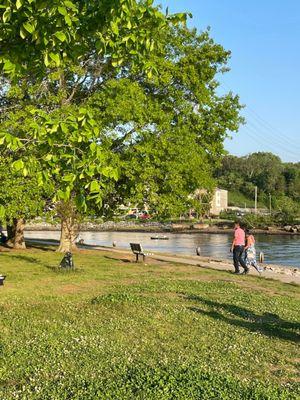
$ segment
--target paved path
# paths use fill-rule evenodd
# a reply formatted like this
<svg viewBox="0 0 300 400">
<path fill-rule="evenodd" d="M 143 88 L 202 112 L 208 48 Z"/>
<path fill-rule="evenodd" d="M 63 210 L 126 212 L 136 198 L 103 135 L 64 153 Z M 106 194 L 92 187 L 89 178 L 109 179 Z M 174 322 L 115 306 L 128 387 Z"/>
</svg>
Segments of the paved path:
<svg viewBox="0 0 300 400">
<path fill-rule="evenodd" d="M 198 267 L 226 271 L 233 271 L 233 265 L 225 260 L 216 260 L 212 258 L 201 257 L 183 256 L 176 256 L 161 254 L 156 253 L 148 256 L 148 259 L 153 259 L 153 260 L 197 266 Z M 286 268 L 284 273 L 275 272 L 269 269 L 273 267 L 269 265 L 265 271 L 260 275 L 258 273 L 255 269 L 251 268 L 250 275 L 257 276 L 264 278 L 278 280 L 285 283 L 295 283 L 300 285 L 300 272 L 294 273 L 292 268 Z M 133 259 L 132 252 L 121 249 L 112 248 L 96 246 L 93 246 L 93 249 L 104 251 L 113 251 L 111 252 L 127 255 Z M 275 266 L 274 269 L 279 267 Z"/>
</svg>

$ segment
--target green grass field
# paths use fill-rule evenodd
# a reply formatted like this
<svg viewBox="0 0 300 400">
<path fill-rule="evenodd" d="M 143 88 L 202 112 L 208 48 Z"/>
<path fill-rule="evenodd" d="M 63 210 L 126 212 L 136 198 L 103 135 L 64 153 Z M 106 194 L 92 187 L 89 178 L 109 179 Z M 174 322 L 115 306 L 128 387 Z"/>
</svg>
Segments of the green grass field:
<svg viewBox="0 0 300 400">
<path fill-rule="evenodd" d="M 299 287 L 252 277 L 237 277 L 225 272 L 206 270 L 195 267 L 157 263 L 147 265 L 131 263 L 115 254 L 90 251 L 75 254 L 76 271 L 67 273 L 56 270 L 61 256 L 49 248 L 14 252 L 1 252 L 0 257 L 0 273 L 8 275 L 4 287 L 0 287 L 1 331 L 0 399 L 85 399 L 150 399 L 164 400 L 171 399 L 189 400 L 196 399 L 244 399 L 269 400 L 278 399 L 295 400 L 300 398 L 299 362 L 299 320 L 300 300 Z"/>
<path fill-rule="evenodd" d="M 248 208 L 253 208 L 255 207 L 254 194 L 252 199 L 250 199 L 240 192 L 232 191 L 230 190 L 228 194 L 228 202 L 229 206 L 233 206 L 243 208 L 246 206 Z M 261 208 L 266 208 L 266 204 L 259 198 L 258 201 L 258 207 Z"/>
</svg>

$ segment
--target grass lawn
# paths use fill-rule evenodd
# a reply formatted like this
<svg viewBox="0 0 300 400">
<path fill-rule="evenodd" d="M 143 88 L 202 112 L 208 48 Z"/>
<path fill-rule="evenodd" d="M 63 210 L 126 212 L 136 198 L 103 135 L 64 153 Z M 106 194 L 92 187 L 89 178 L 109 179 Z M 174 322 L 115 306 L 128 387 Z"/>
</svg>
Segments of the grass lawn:
<svg viewBox="0 0 300 400">
<path fill-rule="evenodd" d="M 61 257 L 50 248 L 13 252 L 1 252 L 0 257 L 0 273 L 8 275 L 4 287 L 0 288 L 1 330 L 0 399 L 85 399 L 143 399 L 147 400 L 238 399 L 272 400 L 277 399 L 300 399 L 299 360 L 299 328 L 300 298 L 299 287 L 252 277 L 236 277 L 227 273 L 174 264 L 158 263 L 146 265 L 127 262 L 110 253 L 84 251 L 75 255 L 76 272 L 63 273 L 55 269 Z"/>
<path fill-rule="evenodd" d="M 243 208 L 246 206 L 248 208 L 253 208 L 255 207 L 254 194 L 252 199 L 250 199 L 240 192 L 233 191 L 229 190 L 228 198 L 229 206 L 233 206 Z M 266 205 L 262 202 L 260 198 L 258 200 L 258 207 L 261 208 L 266 208 Z"/>
</svg>

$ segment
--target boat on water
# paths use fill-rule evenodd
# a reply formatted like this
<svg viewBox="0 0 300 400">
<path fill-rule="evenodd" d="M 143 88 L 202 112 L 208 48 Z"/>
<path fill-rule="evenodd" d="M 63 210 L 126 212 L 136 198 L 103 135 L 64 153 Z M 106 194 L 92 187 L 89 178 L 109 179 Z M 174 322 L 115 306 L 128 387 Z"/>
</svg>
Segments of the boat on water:
<svg viewBox="0 0 300 400">
<path fill-rule="evenodd" d="M 169 237 L 168 237 L 164 235 L 157 235 L 152 237 L 151 236 L 151 240 L 169 240 Z"/>
</svg>

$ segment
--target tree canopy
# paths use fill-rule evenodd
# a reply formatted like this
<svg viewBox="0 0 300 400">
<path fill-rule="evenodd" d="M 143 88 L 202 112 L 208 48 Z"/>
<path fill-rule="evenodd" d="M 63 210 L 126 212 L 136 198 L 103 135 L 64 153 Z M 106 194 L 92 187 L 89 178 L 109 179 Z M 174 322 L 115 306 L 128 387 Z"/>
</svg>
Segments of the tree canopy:
<svg viewBox="0 0 300 400">
<path fill-rule="evenodd" d="M 59 1 L 49 3 L 39 0 L 5 1 L 0 13 L 0 39 L 3 46 L 0 60 L 3 88 L 0 94 L 0 136 L 1 154 L 12 154 L 12 167 L 27 177 L 36 177 L 40 187 L 50 182 L 53 188 L 53 202 L 73 204 L 78 212 L 88 212 L 96 207 L 104 214 L 113 211 L 117 205 L 126 202 L 146 202 L 164 215 L 181 212 L 189 203 L 189 194 L 199 187 L 209 188 L 213 185 L 212 172 L 224 153 L 223 142 L 229 131 L 236 131 L 241 121 L 239 114 L 240 106 L 238 98 L 231 93 L 222 96 L 218 95 L 218 74 L 225 72 L 230 53 L 212 40 L 207 32 L 199 34 L 185 27 L 186 14 L 166 16 L 149 1 L 122 0 L 101 2 Z"/>
</svg>

